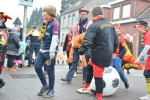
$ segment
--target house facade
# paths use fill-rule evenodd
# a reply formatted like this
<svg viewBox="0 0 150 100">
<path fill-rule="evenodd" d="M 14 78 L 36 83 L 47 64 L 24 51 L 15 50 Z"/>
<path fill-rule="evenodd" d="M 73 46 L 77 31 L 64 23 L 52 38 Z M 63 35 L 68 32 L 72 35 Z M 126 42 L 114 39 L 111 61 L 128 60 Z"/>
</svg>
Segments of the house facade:
<svg viewBox="0 0 150 100">
<path fill-rule="evenodd" d="M 123 35 L 128 34 L 130 34 L 132 42 L 133 42 L 133 54 L 136 58 L 138 56 L 142 49 L 141 42 L 141 37 L 140 35 L 134 27 L 137 23 L 137 20 L 146 20 L 150 25 L 150 13 L 147 12 L 150 11 L 150 0 L 118 0 L 111 2 L 107 5 L 111 7 L 104 6 L 103 9 L 105 13 L 105 15 L 107 19 L 108 20 L 112 23 L 120 23 L 121 27 L 121 31 Z"/>
<path fill-rule="evenodd" d="M 93 7 L 98 6 L 105 4 L 107 4 L 111 1 L 114 1 L 112 0 L 78 0 L 77 2 L 72 5 L 72 6 L 62 13 L 61 18 L 61 22 L 60 37 L 60 42 L 64 42 L 66 34 L 69 32 L 69 28 L 72 24 L 73 25 L 80 19 L 79 14 L 79 9 L 80 9 L 84 7 L 88 9 L 90 11 L 91 11 Z M 91 13 L 89 13 L 88 17 L 91 21 Z"/>
</svg>

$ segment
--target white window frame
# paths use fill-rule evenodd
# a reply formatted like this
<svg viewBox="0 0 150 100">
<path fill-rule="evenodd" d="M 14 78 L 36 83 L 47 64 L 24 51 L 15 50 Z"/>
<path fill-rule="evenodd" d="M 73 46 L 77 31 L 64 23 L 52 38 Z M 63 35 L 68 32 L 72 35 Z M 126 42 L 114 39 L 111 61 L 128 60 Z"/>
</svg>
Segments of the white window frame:
<svg viewBox="0 0 150 100">
<path fill-rule="evenodd" d="M 122 11 L 122 18 L 130 18 L 131 6 L 131 4 L 125 4 L 124 6 L 123 4 Z"/>
<path fill-rule="evenodd" d="M 120 7 L 115 7 L 113 10 L 113 20 L 118 20 L 120 17 Z"/>
</svg>

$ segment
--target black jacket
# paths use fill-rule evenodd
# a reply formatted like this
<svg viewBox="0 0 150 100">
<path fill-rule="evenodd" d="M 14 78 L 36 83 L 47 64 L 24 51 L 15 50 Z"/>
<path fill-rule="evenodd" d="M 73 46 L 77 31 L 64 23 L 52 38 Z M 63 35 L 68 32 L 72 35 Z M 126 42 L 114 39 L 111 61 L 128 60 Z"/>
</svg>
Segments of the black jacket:
<svg viewBox="0 0 150 100">
<path fill-rule="evenodd" d="M 109 67 L 110 64 L 112 59 L 112 53 L 115 53 L 117 48 L 119 44 L 119 42 L 118 37 L 112 24 L 107 21 L 103 19 L 101 19 L 91 25 L 87 30 L 83 41 L 81 46 L 79 50 L 79 52 L 81 55 L 86 53 L 85 52 L 89 49 L 87 48 L 91 48 L 91 56 L 92 62 L 98 66 L 105 67 Z"/>
<path fill-rule="evenodd" d="M 68 36 L 70 34 L 69 32 L 66 36 L 63 48 L 63 51 L 67 51 L 68 41 L 69 43 Z M 70 36 L 70 41 L 71 43 L 72 36 Z M 70 47 L 71 49 L 71 44 Z M 70 49 L 69 48 L 69 50 L 70 50 Z"/>
<path fill-rule="evenodd" d="M 10 51 L 18 52 L 20 47 L 19 43 L 19 39 L 17 35 L 16 34 L 16 30 L 15 29 L 13 30 L 9 33 L 9 36 L 7 44 L 8 47 L 7 50 L 12 50 Z"/>
</svg>

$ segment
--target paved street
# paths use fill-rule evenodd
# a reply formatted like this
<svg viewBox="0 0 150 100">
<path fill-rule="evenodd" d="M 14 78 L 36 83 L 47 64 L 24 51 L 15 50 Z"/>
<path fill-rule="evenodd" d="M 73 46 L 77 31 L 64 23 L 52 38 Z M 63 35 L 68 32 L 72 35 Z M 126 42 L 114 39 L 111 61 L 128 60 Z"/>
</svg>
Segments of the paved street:
<svg viewBox="0 0 150 100">
<path fill-rule="evenodd" d="M 0 90 L 0 100 L 94 100 L 94 96 L 91 92 L 91 94 L 77 94 L 75 90 L 83 86 L 82 81 L 82 74 L 76 74 L 78 75 L 74 77 L 71 84 L 64 83 L 59 79 L 64 78 L 68 70 L 68 68 L 67 64 L 64 65 L 56 65 L 56 72 L 55 91 L 55 96 L 51 98 L 45 98 L 38 96 L 37 95 L 41 87 L 41 84 L 39 80 L 36 75 L 33 67 L 29 68 L 25 67 L 20 70 L 21 71 L 14 72 L 10 72 L 6 70 L 6 67 L 3 71 L 2 75 L 0 75 L 0 77 L 4 79 L 6 83 L 6 85 L 1 89 Z M 137 71 L 133 69 L 129 71 L 132 73 L 128 75 L 126 74 L 130 84 L 130 88 L 125 90 L 124 85 L 121 81 L 121 83 L 119 88 L 112 96 L 106 97 L 105 96 L 103 100 L 138 100 L 138 97 L 145 95 L 145 81 L 142 73 L 144 72 L 142 71 Z M 26 77 L 22 75 L 26 75 L 29 74 L 29 75 L 30 76 Z M 14 78 L 12 77 L 16 76 L 16 78 Z"/>
</svg>

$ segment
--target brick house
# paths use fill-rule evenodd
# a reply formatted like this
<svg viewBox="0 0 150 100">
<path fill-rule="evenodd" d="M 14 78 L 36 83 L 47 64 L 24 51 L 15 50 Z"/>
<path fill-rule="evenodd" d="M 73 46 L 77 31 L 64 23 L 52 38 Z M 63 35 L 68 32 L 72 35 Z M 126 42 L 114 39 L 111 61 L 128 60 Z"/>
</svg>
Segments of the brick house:
<svg viewBox="0 0 150 100">
<path fill-rule="evenodd" d="M 133 42 L 133 54 L 136 58 L 138 56 L 139 52 L 140 52 L 142 47 L 141 46 L 140 34 L 137 32 L 135 28 L 134 27 L 136 23 L 137 25 L 137 20 L 146 20 L 149 24 L 150 26 L 150 0 L 117 0 L 112 2 L 111 2 L 106 6 L 107 5 L 102 6 L 104 5 L 101 6 L 103 9 L 105 13 L 103 14 L 106 16 L 107 20 L 108 20 L 113 23 L 117 22 L 121 24 L 121 31 L 124 35 L 126 34 L 130 34 L 131 36 L 131 38 Z"/>
<path fill-rule="evenodd" d="M 75 3 L 61 14 L 61 22 L 60 37 L 60 42 L 64 42 L 65 37 L 68 32 L 69 32 L 69 28 L 70 26 L 75 24 L 75 21 L 76 23 L 79 19 L 79 11 L 78 13 L 79 9 L 80 9 L 84 7 L 88 9 L 90 12 L 94 6 L 99 5 L 107 4 L 112 1 L 115 1 L 113 0 L 79 0 Z M 91 13 L 89 13 L 88 17 L 91 21 Z"/>
</svg>

